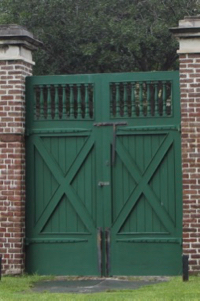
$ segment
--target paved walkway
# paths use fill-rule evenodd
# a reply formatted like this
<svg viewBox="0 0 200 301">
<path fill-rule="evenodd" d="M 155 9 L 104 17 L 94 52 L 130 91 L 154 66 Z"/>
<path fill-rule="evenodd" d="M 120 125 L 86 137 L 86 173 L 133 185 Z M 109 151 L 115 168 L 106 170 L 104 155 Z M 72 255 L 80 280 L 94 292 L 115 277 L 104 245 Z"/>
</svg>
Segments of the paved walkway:
<svg viewBox="0 0 200 301">
<path fill-rule="evenodd" d="M 106 291 L 119 290 L 132 290 L 137 289 L 143 286 L 155 284 L 169 280 L 169 277 L 136 277 L 130 280 L 129 279 L 111 278 L 83 278 L 72 280 L 68 280 L 60 278 L 56 278 L 55 280 L 48 281 L 44 281 L 36 283 L 32 291 L 36 292 L 40 292 L 47 291 L 53 293 L 94 293 Z"/>
</svg>

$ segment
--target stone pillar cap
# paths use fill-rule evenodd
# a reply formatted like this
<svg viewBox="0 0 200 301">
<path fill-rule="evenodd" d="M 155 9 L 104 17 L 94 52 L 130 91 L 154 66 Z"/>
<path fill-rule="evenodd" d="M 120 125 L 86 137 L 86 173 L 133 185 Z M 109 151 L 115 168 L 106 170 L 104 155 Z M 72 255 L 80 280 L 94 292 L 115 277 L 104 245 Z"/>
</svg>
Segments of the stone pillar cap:
<svg viewBox="0 0 200 301">
<path fill-rule="evenodd" d="M 43 45 L 39 40 L 35 39 L 32 33 L 31 33 L 25 28 L 19 25 L 13 24 L 2 24 L 4 25 L 0 25 L 0 45 L 20 45 L 30 50 L 35 50 Z"/>
<path fill-rule="evenodd" d="M 181 38 L 191 38 L 200 37 L 200 15 L 196 15 L 198 16 L 188 16 L 184 17 L 184 19 L 179 21 L 179 27 L 174 27 L 169 29 L 176 37 Z"/>
</svg>

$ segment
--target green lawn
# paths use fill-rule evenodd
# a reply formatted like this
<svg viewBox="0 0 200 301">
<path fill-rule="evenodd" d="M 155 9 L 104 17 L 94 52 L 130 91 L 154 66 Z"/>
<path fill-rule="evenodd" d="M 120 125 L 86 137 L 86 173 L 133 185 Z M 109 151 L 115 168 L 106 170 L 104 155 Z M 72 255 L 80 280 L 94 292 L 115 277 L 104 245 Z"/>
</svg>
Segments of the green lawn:
<svg viewBox="0 0 200 301">
<path fill-rule="evenodd" d="M 4 276 L 0 282 L 0 300 L 38 300 L 36 301 L 45 300 L 51 301 L 56 300 L 63 300 L 98 301 L 100 300 L 107 301 L 115 300 L 120 301 L 127 300 L 125 301 L 132 300 L 152 301 L 159 300 L 178 300 L 176 301 L 185 300 L 200 300 L 200 277 L 194 276 L 189 278 L 189 282 L 183 282 L 181 277 L 174 277 L 168 282 L 160 283 L 155 285 L 151 285 L 141 288 L 137 290 L 129 291 L 117 291 L 93 294 L 51 294 L 47 292 L 41 293 L 31 293 L 31 287 L 34 282 L 43 279 L 52 279 L 49 277 L 40 277 L 36 275 L 34 276 L 10 277 Z"/>
</svg>

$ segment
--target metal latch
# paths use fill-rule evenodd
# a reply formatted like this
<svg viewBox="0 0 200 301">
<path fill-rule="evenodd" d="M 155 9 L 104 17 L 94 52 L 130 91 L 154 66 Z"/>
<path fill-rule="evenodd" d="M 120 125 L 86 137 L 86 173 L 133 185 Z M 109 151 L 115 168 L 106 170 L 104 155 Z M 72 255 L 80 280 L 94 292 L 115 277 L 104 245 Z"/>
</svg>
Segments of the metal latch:
<svg viewBox="0 0 200 301">
<path fill-rule="evenodd" d="M 115 156 L 116 148 L 116 127 L 119 126 L 124 126 L 128 125 L 127 122 L 102 122 L 100 123 L 94 123 L 93 125 L 98 127 L 105 126 L 112 126 L 113 128 L 113 135 L 112 152 L 112 165 L 116 164 L 115 163 L 115 159 L 116 155 Z M 106 185 L 102 185 L 100 186 L 104 186 Z"/>
<path fill-rule="evenodd" d="M 99 187 L 108 186 L 110 185 L 110 182 L 103 182 L 99 181 L 98 184 Z"/>
</svg>

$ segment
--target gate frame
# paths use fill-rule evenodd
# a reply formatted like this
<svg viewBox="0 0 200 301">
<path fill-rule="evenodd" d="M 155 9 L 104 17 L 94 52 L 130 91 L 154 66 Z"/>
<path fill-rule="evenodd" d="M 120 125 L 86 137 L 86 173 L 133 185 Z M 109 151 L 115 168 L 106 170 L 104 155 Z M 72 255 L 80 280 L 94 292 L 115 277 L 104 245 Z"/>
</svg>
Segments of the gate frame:
<svg viewBox="0 0 200 301">
<path fill-rule="evenodd" d="M 76 258 L 81 244 L 76 244 L 76 249 L 69 239 L 75 238 L 73 233 L 79 234 L 76 225 L 71 231 L 67 230 L 67 220 L 64 214 L 60 220 L 58 207 L 67 203 L 75 204 L 74 209 L 78 209 L 76 197 L 76 191 L 72 198 L 69 178 L 70 170 L 74 171 L 73 178 L 74 183 L 79 168 L 73 168 L 73 163 L 79 162 L 77 158 L 81 156 L 80 150 L 77 157 L 72 159 L 69 150 L 70 169 L 62 169 L 66 165 L 62 151 L 66 144 L 64 136 L 80 136 L 80 131 L 88 132 L 89 138 L 86 144 L 92 145 L 96 160 L 97 177 L 92 172 L 93 183 L 88 181 L 85 187 L 84 177 L 80 178 L 86 190 L 93 190 L 98 180 L 104 180 L 100 186 L 110 186 L 110 188 L 98 189 L 95 197 L 86 203 L 92 205 L 96 213 L 96 204 L 102 204 L 102 206 L 97 205 L 98 218 L 93 214 L 95 225 L 90 227 L 93 235 L 97 226 L 111 231 L 111 249 L 112 254 L 110 275 L 138 275 L 181 274 L 182 233 L 181 159 L 180 152 L 180 127 L 179 72 L 172 72 L 146 72 L 78 75 L 38 76 L 28 77 L 26 86 L 28 99 L 27 108 L 26 140 L 27 146 L 27 175 L 31 174 L 27 179 L 27 222 L 26 227 L 27 259 L 26 264 L 27 272 L 33 273 L 36 271 L 42 274 L 50 273 L 65 274 L 67 269 L 68 275 L 95 275 L 93 270 L 87 267 L 88 263 L 83 251 L 82 256 L 85 260 L 85 270 L 69 265 L 70 260 L 60 266 L 60 258 L 65 256 L 69 259 L 73 249 L 73 258 Z M 121 211 L 114 206 L 110 196 L 114 194 L 111 184 L 115 169 L 113 165 L 115 156 L 115 151 L 118 164 L 120 160 L 128 173 L 124 173 L 123 179 L 127 176 L 127 183 L 132 180 L 133 186 L 125 198 L 120 199 L 114 198 L 123 207 Z M 172 194 L 165 198 L 165 187 L 161 185 L 163 194 L 160 194 L 158 184 L 169 180 L 171 176 L 163 178 L 159 171 L 156 182 L 158 190 L 154 188 L 154 193 L 148 188 L 150 180 L 158 170 L 165 154 L 177 163 L 175 179 L 173 168 L 167 171 L 166 174 L 172 173 L 171 190 Z M 130 229 L 120 233 L 120 229 L 127 219 L 133 207 L 138 209 L 139 197 L 143 203 L 150 203 L 148 214 L 138 210 L 145 219 L 149 219 L 149 228 L 143 227 L 131 231 Z M 119 259 L 120 249 L 126 246 L 133 249 L 128 254 L 129 262 L 135 259 L 135 267 L 140 260 L 136 259 L 138 252 L 133 256 L 133 250 L 140 247 L 144 251 L 149 246 L 148 262 L 142 264 L 147 270 L 131 270 L 131 265 L 127 261 L 120 265 L 130 268 L 122 271 L 116 267 L 118 262 L 122 263 L 124 258 Z M 151 150 L 141 157 L 137 151 L 133 152 L 134 159 L 128 155 L 131 150 L 121 140 L 128 136 L 132 137 L 132 143 L 138 141 L 140 147 L 131 146 L 137 150 L 144 145 Z M 60 203 L 62 196 L 60 192 L 65 179 L 59 172 L 58 165 L 66 177 L 65 187 L 68 187 L 65 193 L 67 199 Z M 58 260 L 49 270 L 48 263 L 55 248 L 59 249 L 57 255 Z M 54 194 L 50 188 L 52 176 L 57 179 L 59 187 Z M 151 269 L 158 263 L 158 258 L 166 265 L 160 271 Z M 158 134 L 166 138 L 162 144 L 160 139 L 152 140 Z M 155 256 L 155 247 L 159 242 L 160 256 Z M 90 97 L 92 113 L 88 109 L 88 93 Z M 151 210 L 156 213 L 154 217 L 155 224 L 151 222 Z M 82 244 L 82 250 L 88 248 L 88 241 Z M 101 158 L 104 169 L 99 168 L 98 162 Z M 119 110 L 119 101 L 123 102 L 123 109 Z M 112 218 L 112 208 L 118 213 Z M 83 199 L 79 193 L 80 203 L 87 202 Z M 112 146 L 112 163 L 109 164 Z M 104 266 L 110 260 L 105 260 L 103 255 Z M 143 143 L 138 140 L 137 136 L 142 137 Z M 65 238 L 65 245 L 59 245 Z M 63 230 L 60 234 L 58 223 Z M 149 175 L 152 165 L 154 171 Z M 58 140 L 61 135 L 62 139 L 58 145 Z M 34 254 L 40 254 L 37 260 Z M 146 256 L 140 256 L 141 262 Z M 153 193 L 160 199 L 159 203 Z M 138 160 L 139 165 L 132 163 Z M 88 216 L 83 223 L 87 224 Z M 119 84 L 122 90 L 119 94 Z M 100 137 L 96 141 L 94 137 Z M 154 147 L 151 141 L 155 141 Z M 89 212 L 91 208 L 86 206 Z M 81 218 L 80 209 L 78 214 Z M 102 155 L 97 152 L 96 147 Z M 49 258 L 46 252 L 47 247 Z M 55 167 L 54 160 L 57 162 Z"/>
<path fill-rule="evenodd" d="M 0 70 L 1 78 L 0 85 L 1 89 L 0 100 L 0 120 L 1 124 L 0 135 L 0 158 L 1 162 L 0 185 L 0 206 L 1 210 L 0 219 L 0 251 L 2 255 L 2 274 L 21 274 L 24 269 L 24 215 L 25 190 L 24 177 L 25 172 L 24 153 L 24 135 L 25 125 L 24 121 L 25 103 L 24 99 L 25 91 L 25 77 L 32 74 L 32 51 L 42 44 L 33 38 L 32 34 L 20 26 L 14 25 L 0 25 L 0 46 L 2 51 L 0 53 Z M 200 240 L 199 236 L 200 230 L 200 216 L 199 212 L 200 208 L 199 171 L 199 152 L 200 147 L 199 128 L 199 103 L 198 98 L 200 95 L 199 85 L 200 55 L 200 21 L 199 17 L 188 17 L 180 22 L 179 27 L 171 30 L 178 37 L 180 44 L 179 56 L 180 64 L 180 79 L 182 123 L 182 161 L 183 183 L 183 247 L 184 253 L 189 255 L 189 259 L 190 273 L 200 273 Z M 13 178 L 17 176 L 17 181 L 13 183 Z"/>
</svg>

